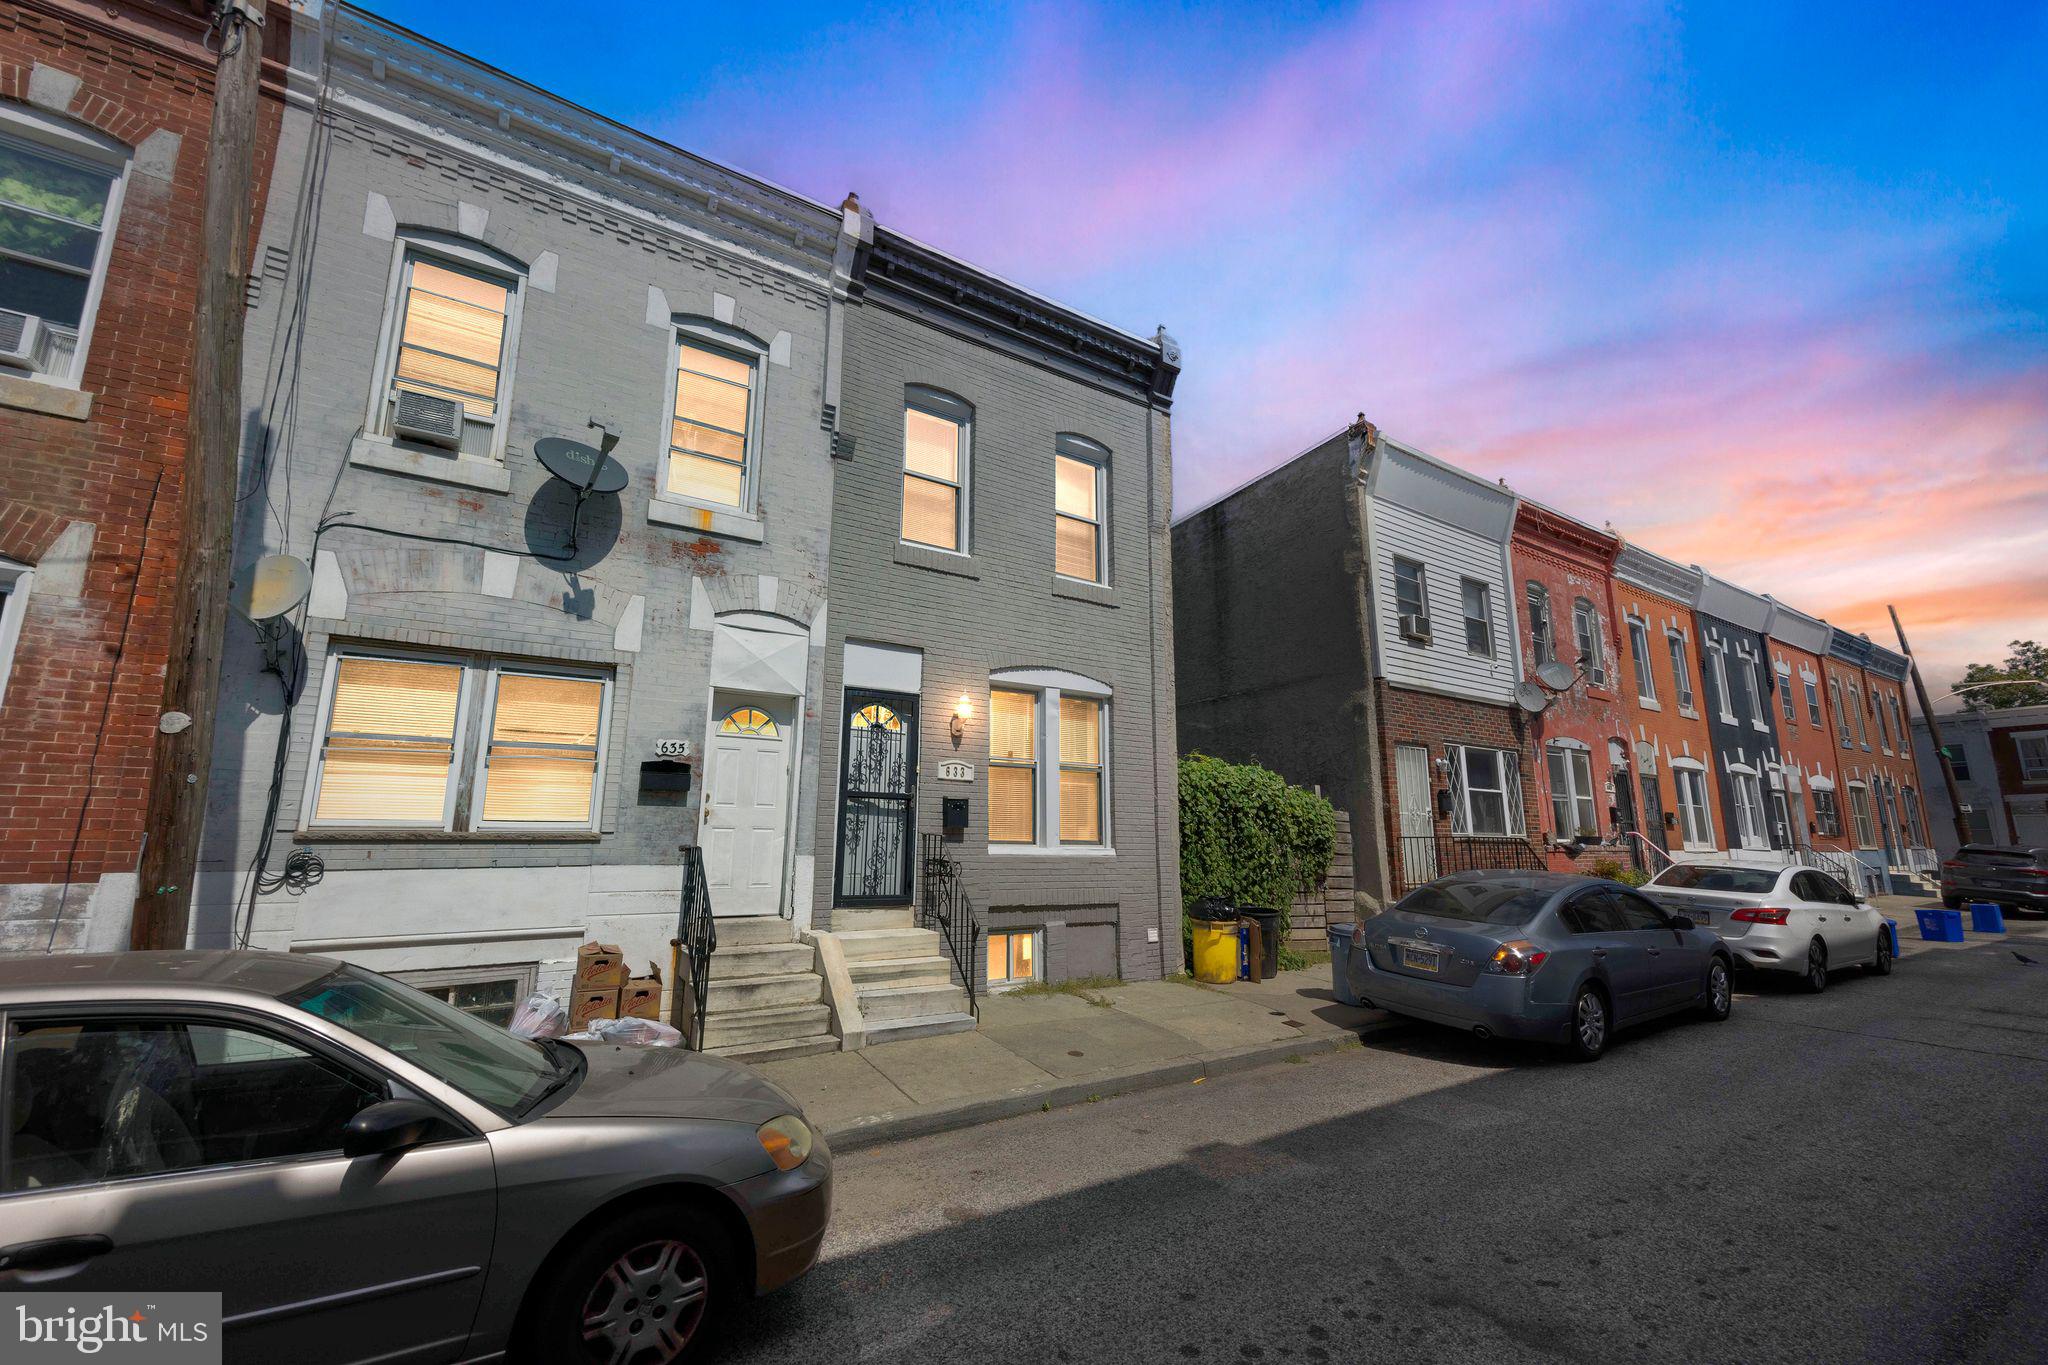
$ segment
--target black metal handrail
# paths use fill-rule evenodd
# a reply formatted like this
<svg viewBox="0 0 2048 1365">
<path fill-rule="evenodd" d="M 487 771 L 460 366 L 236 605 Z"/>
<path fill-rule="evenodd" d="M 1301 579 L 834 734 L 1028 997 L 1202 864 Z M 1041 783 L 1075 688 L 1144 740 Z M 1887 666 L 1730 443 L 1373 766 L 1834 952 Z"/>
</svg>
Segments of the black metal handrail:
<svg viewBox="0 0 2048 1365">
<path fill-rule="evenodd" d="M 948 855 L 941 834 L 923 834 L 922 838 L 922 882 L 916 917 L 918 927 L 936 930 L 945 944 L 968 1000 L 970 1014 L 978 1018 L 977 949 L 981 930 L 963 886 L 959 865 Z"/>
<path fill-rule="evenodd" d="M 1438 877 L 1457 872 L 1481 870 L 1516 871 L 1548 871 L 1549 864 L 1540 851 L 1524 838 L 1515 837 L 1447 835 L 1440 832 L 1427 835 L 1404 835 L 1399 838 L 1399 865 L 1394 871 L 1397 894 L 1404 894 Z"/>
<path fill-rule="evenodd" d="M 677 1004 L 672 1014 L 672 1023 L 682 1030 L 686 1047 L 701 1051 L 704 1047 L 710 959 L 717 947 L 717 933 L 700 849 L 694 845 L 682 846 L 683 872 L 677 934 L 673 944 L 677 949 L 679 978 L 675 985 Z"/>
</svg>

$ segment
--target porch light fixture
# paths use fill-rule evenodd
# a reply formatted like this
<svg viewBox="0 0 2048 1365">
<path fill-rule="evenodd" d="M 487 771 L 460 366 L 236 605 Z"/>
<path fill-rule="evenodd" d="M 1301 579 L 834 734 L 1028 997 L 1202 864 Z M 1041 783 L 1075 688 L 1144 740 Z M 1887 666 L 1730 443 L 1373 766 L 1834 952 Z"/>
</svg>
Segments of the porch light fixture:
<svg viewBox="0 0 2048 1365">
<path fill-rule="evenodd" d="M 950 731 L 952 739 L 957 743 L 963 739 L 966 720 L 972 719 L 973 711 L 971 698 L 963 693 L 957 702 L 952 715 Z"/>
</svg>

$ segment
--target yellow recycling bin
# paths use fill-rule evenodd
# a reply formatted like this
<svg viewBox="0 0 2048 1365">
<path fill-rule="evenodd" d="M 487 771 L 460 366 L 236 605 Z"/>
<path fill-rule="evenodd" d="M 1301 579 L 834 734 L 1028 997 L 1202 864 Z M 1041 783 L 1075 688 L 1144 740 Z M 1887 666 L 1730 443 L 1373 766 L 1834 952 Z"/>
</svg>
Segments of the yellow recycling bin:
<svg viewBox="0 0 2048 1365">
<path fill-rule="evenodd" d="M 1196 981 L 1214 984 L 1224 984 L 1237 981 L 1239 972 L 1239 943 L 1238 926 L 1234 921 L 1216 922 L 1193 920 L 1191 926 L 1193 968 Z"/>
</svg>

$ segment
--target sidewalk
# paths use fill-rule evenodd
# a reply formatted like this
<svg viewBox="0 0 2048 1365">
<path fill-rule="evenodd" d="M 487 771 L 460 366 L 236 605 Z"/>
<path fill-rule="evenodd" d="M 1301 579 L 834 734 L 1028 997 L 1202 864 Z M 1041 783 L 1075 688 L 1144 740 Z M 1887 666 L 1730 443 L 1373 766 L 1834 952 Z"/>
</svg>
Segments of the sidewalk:
<svg viewBox="0 0 2048 1365">
<path fill-rule="evenodd" d="M 838 1152 L 1130 1091 L 1188 1082 L 1344 1045 L 1387 1018 L 1382 1012 L 1340 1006 L 1332 992 L 1328 963 L 1261 982 L 1215 987 L 1178 980 L 1111 985 L 1098 990 L 995 995 L 982 1000 L 979 1030 L 763 1064 L 756 1069 L 800 1101 Z"/>
</svg>

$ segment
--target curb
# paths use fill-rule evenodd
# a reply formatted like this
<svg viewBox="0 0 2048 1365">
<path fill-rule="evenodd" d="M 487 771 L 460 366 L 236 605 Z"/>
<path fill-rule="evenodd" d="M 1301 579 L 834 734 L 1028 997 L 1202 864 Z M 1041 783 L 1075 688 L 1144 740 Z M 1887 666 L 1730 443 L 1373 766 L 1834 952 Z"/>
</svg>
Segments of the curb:
<svg viewBox="0 0 2048 1365">
<path fill-rule="evenodd" d="M 854 1119 L 835 1128 L 820 1129 L 835 1155 L 970 1127 L 1028 1113 L 1239 1073 L 1286 1059 L 1328 1053 L 1356 1043 L 1366 1035 L 1396 1026 L 1392 1021 L 1375 1021 L 1354 1031 L 1312 1038 L 1286 1039 L 1218 1053 L 1112 1071 L 1080 1080 L 1037 1085 L 988 1097 L 942 1103 Z"/>
</svg>

